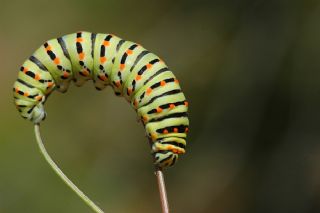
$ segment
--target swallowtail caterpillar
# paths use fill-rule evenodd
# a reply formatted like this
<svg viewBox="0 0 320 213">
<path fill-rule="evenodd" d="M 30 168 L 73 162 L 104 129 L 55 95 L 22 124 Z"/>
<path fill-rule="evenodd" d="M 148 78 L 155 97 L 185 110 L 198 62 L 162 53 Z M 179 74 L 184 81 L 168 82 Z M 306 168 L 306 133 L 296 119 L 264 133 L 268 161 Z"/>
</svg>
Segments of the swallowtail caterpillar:
<svg viewBox="0 0 320 213">
<path fill-rule="evenodd" d="M 181 154 L 185 153 L 186 139 L 189 123 L 187 111 L 188 103 L 180 87 L 179 82 L 164 62 L 157 56 L 136 43 L 124 40 L 114 35 L 110 34 L 83 32 L 78 32 L 47 41 L 30 56 L 23 64 L 13 87 L 15 104 L 22 117 L 31 121 L 36 124 L 45 119 L 46 115 L 44 108 L 44 103 L 49 94 L 56 90 L 62 92 L 66 92 L 72 80 L 79 87 L 89 80 L 92 80 L 96 89 L 101 90 L 110 85 L 117 96 L 123 96 L 132 106 L 137 113 L 143 124 L 147 135 L 151 143 L 152 153 L 156 167 L 162 168 L 173 165 Z"/>
</svg>

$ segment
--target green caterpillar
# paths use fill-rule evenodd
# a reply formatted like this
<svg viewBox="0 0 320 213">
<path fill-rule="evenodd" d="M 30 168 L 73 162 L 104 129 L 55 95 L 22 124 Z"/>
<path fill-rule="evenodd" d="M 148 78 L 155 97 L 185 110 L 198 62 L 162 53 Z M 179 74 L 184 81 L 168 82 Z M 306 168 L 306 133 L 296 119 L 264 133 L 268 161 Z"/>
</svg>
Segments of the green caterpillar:
<svg viewBox="0 0 320 213">
<path fill-rule="evenodd" d="M 101 90 L 108 85 L 111 85 L 116 95 L 124 97 L 136 111 L 144 126 L 148 137 L 151 142 L 155 165 L 160 168 L 171 166 L 176 162 L 178 155 L 185 153 L 186 139 L 189 123 L 187 111 L 188 104 L 176 78 L 173 74 L 159 57 L 145 49 L 140 45 L 133 42 L 124 40 L 112 34 L 107 34 L 84 32 L 78 32 L 47 41 L 29 58 L 23 63 L 13 88 L 15 104 L 22 117 L 38 124 L 47 117 L 44 108 L 44 103 L 49 94 L 55 90 L 66 92 L 72 80 L 76 85 L 81 86 L 88 80 L 93 80 L 96 90 Z"/>
</svg>

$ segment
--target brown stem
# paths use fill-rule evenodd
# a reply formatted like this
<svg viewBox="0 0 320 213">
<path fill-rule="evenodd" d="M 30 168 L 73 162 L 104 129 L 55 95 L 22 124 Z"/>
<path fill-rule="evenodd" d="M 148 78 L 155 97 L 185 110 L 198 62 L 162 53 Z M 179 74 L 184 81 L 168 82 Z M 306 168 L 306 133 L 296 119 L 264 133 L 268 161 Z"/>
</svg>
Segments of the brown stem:
<svg viewBox="0 0 320 213">
<path fill-rule="evenodd" d="M 158 185 L 160 196 L 161 205 L 162 209 L 162 213 L 169 213 L 169 206 L 167 196 L 165 184 L 164 178 L 161 169 L 157 168 L 155 172 L 155 174 L 157 178 Z"/>
</svg>

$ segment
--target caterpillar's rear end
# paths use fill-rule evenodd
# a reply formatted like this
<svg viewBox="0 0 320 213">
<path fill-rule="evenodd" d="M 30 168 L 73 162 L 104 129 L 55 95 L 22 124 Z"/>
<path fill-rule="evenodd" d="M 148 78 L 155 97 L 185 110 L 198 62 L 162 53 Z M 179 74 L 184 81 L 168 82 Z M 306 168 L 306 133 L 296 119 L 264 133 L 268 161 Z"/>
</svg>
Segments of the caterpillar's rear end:
<svg viewBox="0 0 320 213">
<path fill-rule="evenodd" d="M 116 95 L 123 96 L 129 101 L 140 117 L 144 125 L 151 144 L 156 166 L 160 168 L 171 166 L 176 162 L 178 155 L 185 153 L 186 139 L 189 123 L 187 114 L 188 104 L 182 92 L 178 81 L 174 75 L 160 58 L 134 42 L 126 41 L 111 34 L 97 34 L 86 32 L 78 32 L 45 42 L 22 66 L 18 79 L 14 85 L 14 94 L 16 106 L 23 117 L 37 123 L 44 119 L 46 114 L 43 107 L 46 97 L 55 89 L 66 93 L 71 80 L 79 87 L 88 80 L 93 80 L 97 90 L 101 90 L 108 85 L 112 86 Z"/>
</svg>

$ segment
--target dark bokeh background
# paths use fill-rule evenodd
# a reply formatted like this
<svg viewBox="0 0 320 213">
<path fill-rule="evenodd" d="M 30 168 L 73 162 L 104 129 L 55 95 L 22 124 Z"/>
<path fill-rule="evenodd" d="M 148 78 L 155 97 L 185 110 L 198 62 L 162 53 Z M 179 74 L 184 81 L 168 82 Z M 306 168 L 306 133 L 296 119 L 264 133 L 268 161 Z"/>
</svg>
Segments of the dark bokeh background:
<svg viewBox="0 0 320 213">
<path fill-rule="evenodd" d="M 72 1 L 34 1 L 2 0 L 0 6 L 1 105 L 0 180 L 0 213 L 35 212 L 55 213 L 60 212 L 91 212 L 88 208 L 61 182 L 42 159 L 35 142 L 32 124 L 20 118 L 13 104 L 12 89 L 20 65 L 45 40 L 81 30 L 109 33 L 113 33 L 125 39 L 136 41 L 163 58 L 179 79 L 190 104 L 190 132 L 187 153 L 176 165 L 165 173 L 172 212 L 225 213 L 273 213 L 282 212 L 299 213 L 320 212 L 320 147 L 319 143 L 320 103 L 320 62 L 320 2 L 309 0 L 300 1 L 268 0 L 157 1 L 153 0 Z M 67 94 L 54 93 L 46 103 L 48 116 L 41 129 L 49 152 L 69 177 L 107 212 L 160 212 L 157 188 L 148 147 L 142 126 L 137 123 L 135 113 L 123 99 L 115 97 L 110 88 L 101 92 L 96 92 L 91 82 L 80 88 L 71 87 Z"/>
</svg>

